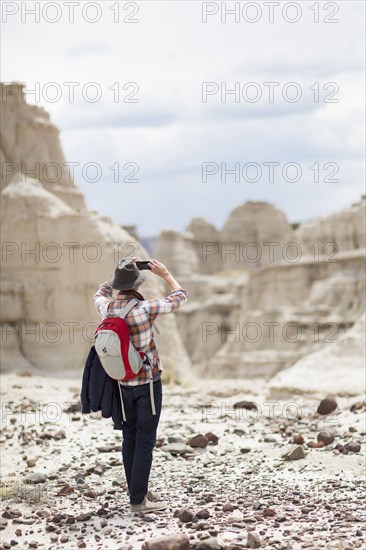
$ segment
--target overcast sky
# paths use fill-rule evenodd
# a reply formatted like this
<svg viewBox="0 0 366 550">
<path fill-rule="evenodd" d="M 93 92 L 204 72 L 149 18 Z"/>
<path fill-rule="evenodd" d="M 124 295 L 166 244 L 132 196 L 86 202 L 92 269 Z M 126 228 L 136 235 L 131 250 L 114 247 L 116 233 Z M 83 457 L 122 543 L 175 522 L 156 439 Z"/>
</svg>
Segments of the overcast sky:
<svg viewBox="0 0 366 550">
<path fill-rule="evenodd" d="M 239 2 L 240 11 L 224 20 L 220 2 L 178 1 L 150 1 L 120 2 L 117 14 L 117 2 L 74 2 L 74 23 L 69 22 L 71 8 L 63 2 L 51 2 L 38 23 L 23 7 L 34 8 L 35 2 L 2 2 L 2 81 L 25 81 L 28 92 L 38 86 L 41 96 L 28 95 L 28 101 L 42 106 L 51 113 L 52 120 L 60 128 L 62 144 L 67 161 L 81 164 L 75 171 L 75 181 L 86 197 L 88 207 L 111 217 L 122 224 L 137 224 L 140 236 L 152 236 L 167 227 L 182 231 L 192 217 L 204 217 L 220 228 L 233 208 L 247 200 L 266 200 L 281 208 L 292 222 L 329 213 L 358 200 L 364 191 L 363 168 L 364 134 L 364 1 L 312 2 L 283 2 L 273 7 L 274 21 L 270 22 L 270 8 L 262 2 Z M 100 165 L 101 180 L 93 183 L 94 169 L 84 170 L 89 162 Z M 73 103 L 65 82 L 78 83 Z M 221 165 L 231 171 L 237 162 L 241 173 L 225 175 Z M 273 101 L 269 101 L 270 82 L 274 82 Z M 209 93 L 203 102 L 202 91 L 205 82 Z M 239 96 L 223 93 L 236 87 Z M 101 100 L 93 102 L 96 90 L 101 93 Z M 59 100 L 53 101 L 55 90 L 62 94 Z M 227 7 L 233 8 L 236 2 L 226 2 Z M 114 101 L 119 87 L 120 101 Z M 270 178 L 271 165 L 275 176 Z M 54 81 L 58 87 L 47 86 Z M 202 177 L 203 165 L 207 175 Z"/>
</svg>

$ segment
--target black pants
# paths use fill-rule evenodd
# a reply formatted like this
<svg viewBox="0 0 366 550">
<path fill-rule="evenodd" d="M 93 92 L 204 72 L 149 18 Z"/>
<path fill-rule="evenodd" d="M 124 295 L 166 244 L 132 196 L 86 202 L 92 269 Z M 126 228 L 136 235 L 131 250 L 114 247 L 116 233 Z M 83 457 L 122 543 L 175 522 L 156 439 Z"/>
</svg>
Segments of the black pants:
<svg viewBox="0 0 366 550">
<path fill-rule="evenodd" d="M 162 400 L 162 384 L 160 379 L 153 383 L 156 411 L 156 415 L 152 414 L 149 383 L 137 386 L 122 386 L 122 394 L 126 418 L 126 422 L 123 423 L 123 432 L 122 455 L 125 473 L 130 495 L 130 504 L 138 504 L 142 503 L 148 491 L 148 485 L 152 462 L 152 456 L 156 441 L 156 434 L 161 412 Z"/>
</svg>

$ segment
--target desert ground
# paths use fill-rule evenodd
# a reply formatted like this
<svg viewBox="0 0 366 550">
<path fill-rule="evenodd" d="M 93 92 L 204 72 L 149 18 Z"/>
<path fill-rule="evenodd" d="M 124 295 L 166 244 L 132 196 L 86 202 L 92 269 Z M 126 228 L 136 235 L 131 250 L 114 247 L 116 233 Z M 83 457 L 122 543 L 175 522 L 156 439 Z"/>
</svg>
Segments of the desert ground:
<svg viewBox="0 0 366 550">
<path fill-rule="evenodd" d="M 134 515 L 130 514 L 121 458 L 121 432 L 113 429 L 112 420 L 82 415 L 79 409 L 80 380 L 76 378 L 53 378 L 19 373 L 3 375 L 1 387 L 2 409 L 1 441 L 2 445 L 2 482 L 1 549 L 22 548 L 72 549 L 76 548 L 121 550 L 178 548 L 207 549 L 271 548 L 291 550 L 328 548 L 337 549 L 364 548 L 366 532 L 364 458 L 365 444 L 364 403 L 362 395 L 336 399 L 337 408 L 326 416 L 316 413 L 321 400 L 304 395 L 287 400 L 270 398 L 264 379 L 195 381 L 188 387 L 165 384 L 163 409 L 154 457 L 150 488 L 160 493 L 169 505 L 166 511 Z M 168 540 L 154 541 L 166 536 L 174 536 Z"/>
</svg>

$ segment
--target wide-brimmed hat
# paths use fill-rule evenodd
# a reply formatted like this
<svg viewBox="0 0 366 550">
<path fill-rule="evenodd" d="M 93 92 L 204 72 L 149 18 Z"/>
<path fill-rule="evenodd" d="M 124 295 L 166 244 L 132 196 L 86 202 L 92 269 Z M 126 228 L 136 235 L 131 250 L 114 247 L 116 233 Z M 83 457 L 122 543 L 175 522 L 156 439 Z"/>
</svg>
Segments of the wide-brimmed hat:
<svg viewBox="0 0 366 550">
<path fill-rule="evenodd" d="M 112 274 L 108 282 L 111 287 L 116 290 L 127 290 L 135 288 L 141 285 L 145 281 L 146 275 L 139 270 L 134 262 L 129 259 L 123 259 L 118 262 L 114 274 Z"/>
</svg>

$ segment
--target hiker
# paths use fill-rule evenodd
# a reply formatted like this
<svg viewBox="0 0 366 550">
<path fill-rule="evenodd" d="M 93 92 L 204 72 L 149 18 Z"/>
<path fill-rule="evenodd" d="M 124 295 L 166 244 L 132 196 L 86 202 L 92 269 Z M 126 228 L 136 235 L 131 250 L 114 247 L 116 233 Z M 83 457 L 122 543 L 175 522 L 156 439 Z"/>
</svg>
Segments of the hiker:
<svg viewBox="0 0 366 550">
<path fill-rule="evenodd" d="M 149 260 L 148 267 L 151 272 L 164 280 L 170 291 L 166 298 L 147 300 L 137 291 L 146 278 L 146 274 L 138 269 L 135 258 L 119 260 L 115 272 L 107 282 L 102 284 L 94 296 L 95 306 L 102 318 L 119 316 L 130 301 L 135 298 L 135 304 L 124 317 L 129 329 L 131 342 L 138 351 L 145 352 L 145 359 L 139 374 L 132 380 L 118 383 L 121 396 L 121 403 L 124 416 L 122 427 L 123 434 L 122 453 L 123 462 L 130 500 L 131 512 L 162 510 L 168 505 L 157 495 L 148 490 L 148 485 L 152 462 L 152 456 L 162 405 L 162 388 L 161 375 L 162 367 L 153 331 L 153 323 L 159 317 L 173 312 L 186 303 L 189 295 L 173 277 L 165 265 L 155 259 Z"/>
</svg>

